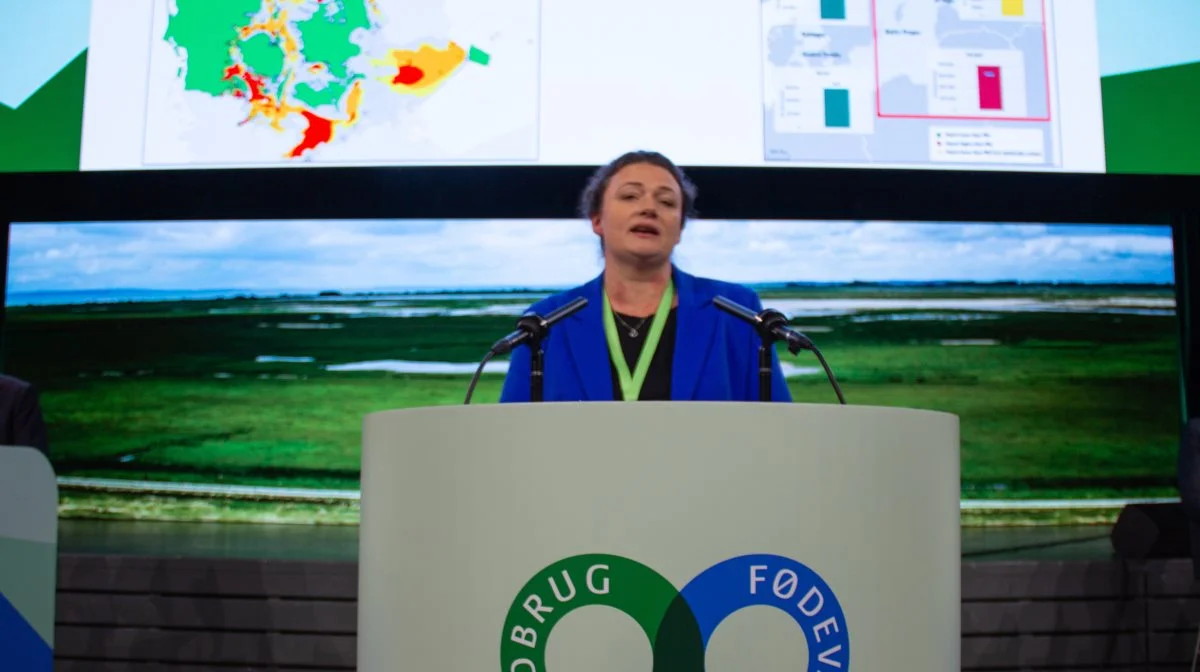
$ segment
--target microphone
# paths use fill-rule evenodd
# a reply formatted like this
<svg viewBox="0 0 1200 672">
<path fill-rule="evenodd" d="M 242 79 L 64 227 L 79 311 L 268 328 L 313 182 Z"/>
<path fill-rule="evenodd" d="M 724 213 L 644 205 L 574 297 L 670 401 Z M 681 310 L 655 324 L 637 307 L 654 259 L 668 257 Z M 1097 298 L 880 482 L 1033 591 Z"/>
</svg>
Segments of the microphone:
<svg viewBox="0 0 1200 672">
<path fill-rule="evenodd" d="M 517 329 L 494 343 L 490 351 L 493 356 L 505 354 L 527 341 L 532 340 L 536 342 L 541 340 L 548 331 L 549 327 L 580 310 L 587 305 L 588 301 L 585 297 L 578 297 L 556 309 L 543 318 L 535 313 L 529 312 L 521 316 L 517 322 Z"/>
<path fill-rule="evenodd" d="M 789 327 L 785 316 L 777 310 L 765 309 L 757 313 L 746 307 L 723 296 L 715 296 L 712 302 L 720 309 L 754 326 L 762 342 L 759 348 L 759 395 L 761 401 L 769 401 L 771 389 L 771 373 L 770 344 L 777 340 L 785 342 L 790 353 L 795 355 L 801 350 L 809 350 L 813 352 L 821 364 L 841 404 L 846 405 L 845 398 L 835 377 L 822 354 L 813 342 L 802 333 Z"/>
<path fill-rule="evenodd" d="M 528 342 L 534 350 L 531 360 L 531 401 L 541 401 L 543 370 L 542 354 L 540 343 L 553 325 L 580 310 L 589 303 L 585 297 L 578 297 L 551 312 L 543 318 L 534 312 L 527 312 L 517 320 L 517 329 L 494 343 L 479 364 L 469 384 L 464 404 L 469 404 L 475 388 L 483 370 L 488 361 L 499 355 L 508 353 L 520 345 Z"/>
<path fill-rule="evenodd" d="M 712 300 L 718 307 L 754 326 L 762 337 L 786 342 L 789 350 L 792 354 L 796 354 L 801 350 L 812 350 L 816 347 L 809 338 L 801 333 L 787 326 L 787 318 L 781 313 L 773 309 L 766 309 L 756 314 L 748 308 L 722 296 L 717 296 Z"/>
</svg>

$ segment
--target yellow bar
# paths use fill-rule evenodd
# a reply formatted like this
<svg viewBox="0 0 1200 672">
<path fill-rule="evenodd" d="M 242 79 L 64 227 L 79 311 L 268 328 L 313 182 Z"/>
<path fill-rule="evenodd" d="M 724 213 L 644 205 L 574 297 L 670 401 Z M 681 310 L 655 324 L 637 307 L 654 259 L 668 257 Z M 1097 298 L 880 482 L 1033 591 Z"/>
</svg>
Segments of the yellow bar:
<svg viewBox="0 0 1200 672">
<path fill-rule="evenodd" d="M 1002 8 L 1002 15 L 1007 16 L 1024 16 L 1024 0 L 1001 0 Z"/>
</svg>

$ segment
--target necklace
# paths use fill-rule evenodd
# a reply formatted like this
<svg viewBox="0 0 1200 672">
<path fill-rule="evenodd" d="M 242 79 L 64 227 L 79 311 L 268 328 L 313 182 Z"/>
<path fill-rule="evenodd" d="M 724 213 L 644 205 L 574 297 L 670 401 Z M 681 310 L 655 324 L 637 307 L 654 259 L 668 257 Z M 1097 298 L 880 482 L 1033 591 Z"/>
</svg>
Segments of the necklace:
<svg viewBox="0 0 1200 672">
<path fill-rule="evenodd" d="M 627 329 L 630 338 L 637 338 L 640 332 L 640 330 L 645 323 L 651 316 L 644 317 L 638 322 L 636 327 L 630 325 L 615 311 L 613 311 L 613 315 L 622 326 Z"/>
<path fill-rule="evenodd" d="M 635 369 L 630 371 L 619 337 L 613 311 L 606 292 L 602 293 L 604 328 L 610 359 L 616 368 L 621 390 L 621 398 L 626 401 L 636 401 L 639 397 L 640 391 L 647 375 L 651 360 L 658 346 L 674 297 L 674 289 L 673 282 L 669 281 L 650 325 L 647 340 L 638 355 Z"/>
</svg>

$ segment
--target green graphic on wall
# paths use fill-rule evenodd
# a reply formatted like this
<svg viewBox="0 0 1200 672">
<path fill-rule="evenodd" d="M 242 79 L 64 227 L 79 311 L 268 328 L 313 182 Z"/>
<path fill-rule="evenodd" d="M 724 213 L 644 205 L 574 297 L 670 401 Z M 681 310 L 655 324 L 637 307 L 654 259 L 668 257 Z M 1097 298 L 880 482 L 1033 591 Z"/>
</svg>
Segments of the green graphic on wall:
<svg viewBox="0 0 1200 672">
<path fill-rule="evenodd" d="M 78 171 L 80 163 L 87 56 L 86 49 L 16 109 L 0 104 L 0 172 Z"/>
<path fill-rule="evenodd" d="M 1102 88 L 1107 171 L 1116 173 L 1200 174 L 1200 62 L 1184 64 L 1105 77 L 1101 79 Z"/>
</svg>

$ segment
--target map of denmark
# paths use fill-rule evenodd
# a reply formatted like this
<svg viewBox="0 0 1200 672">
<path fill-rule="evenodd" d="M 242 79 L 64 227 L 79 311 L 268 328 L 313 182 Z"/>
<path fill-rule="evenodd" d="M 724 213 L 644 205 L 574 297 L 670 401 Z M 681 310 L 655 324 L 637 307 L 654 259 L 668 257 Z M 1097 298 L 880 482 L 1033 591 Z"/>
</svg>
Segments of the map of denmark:
<svg viewBox="0 0 1200 672">
<path fill-rule="evenodd" d="M 1054 120 L 1051 114 L 1050 65 L 1044 0 L 763 0 L 765 149 L 766 159 L 910 164 L 915 163 L 1044 164 L 1053 163 Z"/>
<path fill-rule="evenodd" d="M 532 160 L 537 156 L 538 64 L 538 0 L 509 0 L 501 12 L 478 0 L 223 0 L 163 0 L 157 8 L 152 38 L 144 162 L 161 165 L 397 162 L 453 160 Z"/>
</svg>

